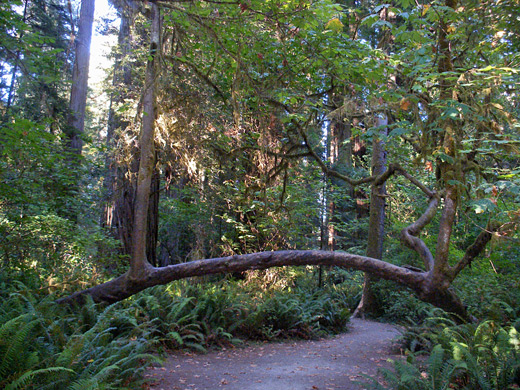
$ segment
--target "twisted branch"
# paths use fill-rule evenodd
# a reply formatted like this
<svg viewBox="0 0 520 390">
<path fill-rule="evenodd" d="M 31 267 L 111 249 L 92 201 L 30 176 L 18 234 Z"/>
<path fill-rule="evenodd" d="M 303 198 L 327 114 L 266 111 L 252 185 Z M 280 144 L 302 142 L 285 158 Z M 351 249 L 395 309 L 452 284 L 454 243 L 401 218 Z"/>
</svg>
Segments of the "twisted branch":
<svg viewBox="0 0 520 390">
<path fill-rule="evenodd" d="M 439 196 L 436 194 L 430 198 L 429 204 L 426 210 L 420 218 L 402 230 L 401 235 L 401 240 L 403 244 L 418 253 L 422 260 L 427 271 L 431 270 L 434 265 L 434 257 L 424 241 L 417 237 L 424 227 L 430 223 L 436 213 L 439 202 Z"/>
</svg>

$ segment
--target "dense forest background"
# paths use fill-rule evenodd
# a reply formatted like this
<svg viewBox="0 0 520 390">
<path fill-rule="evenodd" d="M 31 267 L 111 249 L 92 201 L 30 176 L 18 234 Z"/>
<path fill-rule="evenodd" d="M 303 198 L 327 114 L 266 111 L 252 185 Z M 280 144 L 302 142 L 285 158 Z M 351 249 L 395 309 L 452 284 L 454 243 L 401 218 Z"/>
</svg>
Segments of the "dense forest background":
<svg viewBox="0 0 520 390">
<path fill-rule="evenodd" d="M 110 65 L 102 85 L 87 85 L 95 1 L 19 0 L 0 4 L 0 387 L 30 389 L 139 388 L 142 370 L 158 358 L 150 353 L 170 348 L 190 348 L 202 351 L 246 339 L 313 338 L 344 330 L 352 313 L 407 324 L 403 342 L 411 357 L 387 374 L 387 388 L 427 388 L 512 389 L 520 386 L 520 243 L 519 53 L 520 5 L 517 0 L 462 1 L 334 1 L 330 0 L 166 1 L 112 0 L 117 17 L 97 21 L 98 33 L 117 40 L 107 60 Z M 429 354 L 429 363 L 413 358 L 418 352 Z"/>
</svg>

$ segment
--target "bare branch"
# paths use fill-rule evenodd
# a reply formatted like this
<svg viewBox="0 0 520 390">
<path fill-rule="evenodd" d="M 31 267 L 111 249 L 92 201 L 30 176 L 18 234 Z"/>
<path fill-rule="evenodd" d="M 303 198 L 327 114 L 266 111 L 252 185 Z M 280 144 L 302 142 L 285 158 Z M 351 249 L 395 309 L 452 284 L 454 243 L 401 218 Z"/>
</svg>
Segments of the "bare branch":
<svg viewBox="0 0 520 390">
<path fill-rule="evenodd" d="M 394 170 L 398 172 L 403 176 L 409 180 L 409 181 L 420 189 L 430 198 L 434 197 L 436 195 L 434 191 L 432 191 L 419 181 L 408 173 L 405 169 L 398 164 L 391 164 L 389 171 Z"/>
<path fill-rule="evenodd" d="M 178 264 L 160 268 L 149 268 L 137 278 L 133 278 L 127 273 L 110 281 L 76 293 L 58 300 L 57 303 L 66 303 L 81 302 L 86 295 L 90 295 L 95 302 L 114 302 L 122 300 L 147 288 L 190 277 L 265 269 L 273 267 L 312 265 L 332 265 L 369 272 L 384 279 L 396 281 L 417 291 L 424 283 L 427 273 L 417 272 L 382 261 L 368 257 L 339 252 L 290 250 L 282 251 L 264 252 L 201 260 Z"/>
<path fill-rule="evenodd" d="M 327 176 L 331 177 L 335 177 L 339 179 L 344 181 L 353 186 L 357 186 L 368 183 L 373 182 L 376 178 L 376 176 L 370 176 L 362 179 L 356 180 L 353 179 L 336 171 L 329 168 L 318 155 L 314 150 L 310 144 L 307 136 L 301 125 L 293 120 L 292 122 L 297 128 L 299 133 L 303 139 L 305 147 L 308 149 L 309 153 L 318 164 L 322 170 Z"/>
<path fill-rule="evenodd" d="M 436 213 L 439 202 L 439 197 L 435 194 L 430 200 L 428 207 L 421 217 L 401 231 L 401 241 L 408 247 L 418 253 L 422 260 L 427 271 L 433 268 L 434 262 L 434 258 L 431 252 L 425 243 L 421 239 L 417 237 L 424 227 L 430 223 Z"/>
</svg>

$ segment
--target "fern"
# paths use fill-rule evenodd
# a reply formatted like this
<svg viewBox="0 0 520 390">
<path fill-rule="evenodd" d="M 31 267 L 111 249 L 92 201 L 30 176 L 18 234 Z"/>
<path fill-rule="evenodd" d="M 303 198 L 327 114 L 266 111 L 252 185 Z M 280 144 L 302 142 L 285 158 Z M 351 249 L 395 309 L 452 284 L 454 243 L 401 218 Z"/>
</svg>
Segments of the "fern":
<svg viewBox="0 0 520 390">
<path fill-rule="evenodd" d="M 68 388 L 68 390 L 96 390 L 100 389 L 100 386 L 98 382 L 95 378 L 89 378 L 85 379 L 80 379 L 73 382 Z"/>
<path fill-rule="evenodd" d="M 47 368 L 33 370 L 26 372 L 18 378 L 12 382 L 6 385 L 5 390 L 15 390 L 19 388 L 27 388 L 31 384 L 30 382 L 33 378 L 37 376 L 41 376 L 49 374 L 55 374 L 59 372 L 73 372 L 72 370 L 62 367 L 49 367 Z"/>
<path fill-rule="evenodd" d="M 20 369 L 29 368 L 34 362 L 34 355 L 28 353 L 27 345 L 30 345 L 29 340 L 29 336 L 31 332 L 38 324 L 38 319 L 34 318 L 34 314 L 28 313 L 14 318 L 4 324 L 0 328 L 0 355 L 2 356 L 0 362 L 0 376 L 7 377 L 15 368 Z"/>
</svg>

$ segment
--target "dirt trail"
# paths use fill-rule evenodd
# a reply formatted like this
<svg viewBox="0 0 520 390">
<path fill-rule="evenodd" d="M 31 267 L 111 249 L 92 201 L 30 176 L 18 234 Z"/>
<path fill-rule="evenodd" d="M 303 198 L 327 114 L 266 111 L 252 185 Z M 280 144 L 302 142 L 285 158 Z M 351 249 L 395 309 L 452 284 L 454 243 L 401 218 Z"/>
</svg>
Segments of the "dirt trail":
<svg viewBox="0 0 520 390">
<path fill-rule="evenodd" d="M 391 352 L 392 340 L 401 334 L 395 326 L 369 321 L 354 319 L 351 323 L 349 332 L 327 340 L 261 344 L 242 348 L 228 349 L 203 355 L 186 353 L 169 356 L 163 367 L 150 369 L 147 374 L 151 381 L 151 389 L 162 390 L 331 390 L 360 390 L 365 387 L 357 385 L 352 381 L 363 381 L 362 374 L 375 375 L 379 367 L 388 366 L 387 358 L 398 358 Z"/>
</svg>

